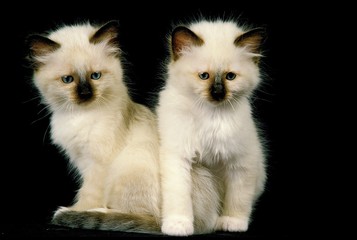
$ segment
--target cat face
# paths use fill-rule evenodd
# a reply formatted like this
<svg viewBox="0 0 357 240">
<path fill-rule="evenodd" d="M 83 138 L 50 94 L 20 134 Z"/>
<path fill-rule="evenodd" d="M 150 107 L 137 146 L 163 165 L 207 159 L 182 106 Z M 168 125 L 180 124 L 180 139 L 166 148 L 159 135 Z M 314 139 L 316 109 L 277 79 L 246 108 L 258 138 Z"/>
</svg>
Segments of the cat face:
<svg viewBox="0 0 357 240">
<path fill-rule="evenodd" d="M 40 91 L 44 101 L 54 108 L 71 109 L 78 107 L 89 107 L 94 103 L 101 104 L 109 101 L 119 83 L 115 82 L 122 79 L 122 74 L 118 57 L 119 55 L 119 50 L 117 46 L 118 27 L 116 22 L 109 22 L 98 29 L 90 25 L 67 26 L 52 33 L 47 37 L 36 35 L 29 37 L 30 58 L 34 65 L 34 82 L 36 86 Z"/>
<path fill-rule="evenodd" d="M 263 38 L 263 29 L 255 29 L 244 32 L 238 28 L 233 23 L 225 22 L 220 22 L 213 24 L 210 22 L 202 22 L 204 23 L 195 24 L 188 28 L 180 26 L 173 31 L 171 42 L 172 50 L 172 59 L 170 67 L 170 74 L 176 77 L 177 85 L 214 105 L 218 105 L 222 103 L 236 101 L 242 96 L 248 95 L 255 89 L 259 82 L 259 70 L 258 65 L 260 53 L 260 45 Z"/>
</svg>

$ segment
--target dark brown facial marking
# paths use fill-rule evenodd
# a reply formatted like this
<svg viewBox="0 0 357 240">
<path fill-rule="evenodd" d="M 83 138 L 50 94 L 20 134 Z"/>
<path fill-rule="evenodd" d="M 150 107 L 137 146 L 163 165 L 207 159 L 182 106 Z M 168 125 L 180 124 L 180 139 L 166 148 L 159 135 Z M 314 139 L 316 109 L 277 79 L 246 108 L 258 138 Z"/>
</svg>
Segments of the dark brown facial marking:
<svg viewBox="0 0 357 240">
<path fill-rule="evenodd" d="M 220 73 L 216 73 L 214 81 L 210 88 L 210 94 L 211 98 L 215 101 L 220 101 L 225 99 L 226 95 L 226 88 L 224 82 L 223 80 L 222 82 L 222 74 Z"/>
<path fill-rule="evenodd" d="M 89 99 L 93 96 L 92 88 L 90 84 L 87 82 L 80 82 L 80 83 L 77 87 L 77 93 L 80 99 L 85 101 Z"/>
<path fill-rule="evenodd" d="M 81 103 L 86 102 L 89 100 L 93 97 L 93 90 L 91 85 L 88 81 L 84 80 L 80 80 L 77 86 L 76 91 L 78 98 L 78 103 Z"/>
</svg>

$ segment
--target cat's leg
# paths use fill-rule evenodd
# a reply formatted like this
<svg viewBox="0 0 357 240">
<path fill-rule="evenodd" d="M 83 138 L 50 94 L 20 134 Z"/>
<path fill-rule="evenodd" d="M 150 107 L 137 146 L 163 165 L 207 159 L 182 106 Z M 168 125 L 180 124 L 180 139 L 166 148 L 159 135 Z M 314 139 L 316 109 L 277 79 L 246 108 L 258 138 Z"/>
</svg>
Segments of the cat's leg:
<svg viewBox="0 0 357 240">
<path fill-rule="evenodd" d="M 220 187 L 214 176 L 211 171 L 207 168 L 199 164 L 193 164 L 191 172 L 192 180 L 192 203 L 194 215 L 194 234 L 201 234 L 210 233 L 214 231 L 218 216 L 221 202 L 220 200 L 219 191 Z"/>
<path fill-rule="evenodd" d="M 82 177 L 82 184 L 76 196 L 75 204 L 69 207 L 59 207 L 55 214 L 56 215 L 61 212 L 66 211 L 72 210 L 77 211 L 85 211 L 90 209 L 99 208 L 103 208 L 105 207 L 103 199 L 104 199 L 104 193 L 103 195 L 104 189 L 104 176 L 106 176 L 105 172 L 105 168 L 100 164 L 93 163 L 83 172 Z"/>
<path fill-rule="evenodd" d="M 153 215 L 155 218 L 160 219 L 160 182 L 158 152 L 154 149 L 158 149 L 158 147 L 146 142 L 139 142 L 137 143 L 131 142 L 130 146 L 124 148 L 121 152 L 115 159 L 111 165 L 108 174 L 106 185 L 105 195 L 107 207 L 123 213 L 135 213 L 140 214 L 144 213 Z"/>
<path fill-rule="evenodd" d="M 226 167 L 224 172 L 225 188 L 222 213 L 217 222 L 216 226 L 216 230 L 234 232 L 242 232 L 247 230 L 249 225 L 250 217 L 253 207 L 255 201 L 262 191 L 265 180 L 265 171 L 262 162 L 264 161 L 256 161 L 256 159 L 246 159 L 242 162 L 252 160 L 253 164 L 247 164 L 247 166 L 237 165 Z"/>
<path fill-rule="evenodd" d="M 82 174 L 83 178 L 82 185 L 76 197 L 76 202 L 71 208 L 78 211 L 86 210 L 96 208 L 100 208 L 104 207 L 104 186 L 106 174 L 106 167 L 99 163 L 94 163 Z"/>
<path fill-rule="evenodd" d="M 191 192 L 191 162 L 182 158 L 178 155 L 168 151 L 162 150 L 160 154 L 161 164 L 162 188 L 162 225 L 161 229 L 164 234 L 179 236 L 185 236 L 192 235 L 194 232 L 193 219 L 194 221 L 192 205 Z"/>
</svg>

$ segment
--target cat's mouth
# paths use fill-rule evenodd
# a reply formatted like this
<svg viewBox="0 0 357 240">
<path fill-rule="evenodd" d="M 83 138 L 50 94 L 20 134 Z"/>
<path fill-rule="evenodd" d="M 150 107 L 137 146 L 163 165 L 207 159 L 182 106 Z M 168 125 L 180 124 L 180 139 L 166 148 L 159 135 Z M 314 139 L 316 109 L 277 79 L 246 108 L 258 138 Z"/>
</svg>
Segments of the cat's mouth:
<svg viewBox="0 0 357 240">
<path fill-rule="evenodd" d="M 226 90 L 224 90 L 225 92 L 218 92 L 207 95 L 206 96 L 207 99 L 209 103 L 213 105 L 213 106 L 222 107 L 234 108 L 234 105 L 239 102 L 239 96 L 236 94 Z"/>
<path fill-rule="evenodd" d="M 76 103 L 79 105 L 83 105 L 81 106 L 87 105 L 94 101 L 94 97 L 90 97 L 92 98 L 84 99 L 78 98 L 76 99 Z"/>
</svg>

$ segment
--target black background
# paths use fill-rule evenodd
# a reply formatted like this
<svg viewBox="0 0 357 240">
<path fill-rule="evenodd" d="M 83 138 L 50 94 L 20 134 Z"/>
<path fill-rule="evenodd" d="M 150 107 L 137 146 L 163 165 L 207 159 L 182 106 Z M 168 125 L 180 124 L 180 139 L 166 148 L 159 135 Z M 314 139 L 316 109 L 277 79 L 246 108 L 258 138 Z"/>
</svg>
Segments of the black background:
<svg viewBox="0 0 357 240">
<path fill-rule="evenodd" d="M 39 6 L 22 6 L 24 13 L 18 12 L 14 6 L 3 10 L 10 13 L 11 17 L 3 20 L 4 27 L 2 31 L 2 61 L 6 63 L 1 76 L 1 126 L 1 207 L 0 221 L 2 225 L 43 224 L 48 222 L 53 212 L 57 207 L 70 205 L 77 188 L 72 175 L 68 172 L 67 161 L 50 142 L 48 129 L 49 117 L 40 102 L 36 91 L 31 84 L 32 71 L 25 60 L 26 52 L 25 37 L 33 33 L 42 33 L 63 24 L 70 24 L 88 20 L 94 23 L 104 23 L 110 20 L 119 20 L 121 48 L 126 54 L 127 61 L 131 64 L 127 73 L 131 80 L 135 93 L 133 97 L 137 102 L 145 103 L 151 92 L 156 92 L 160 81 L 158 77 L 161 70 L 160 64 L 166 57 L 166 37 L 174 24 L 200 16 L 219 17 L 240 16 L 240 22 L 266 27 L 267 31 L 267 38 L 263 45 L 264 55 L 262 67 L 265 74 L 264 81 L 254 100 L 254 111 L 261 124 L 268 147 L 268 180 L 265 192 L 256 206 L 251 226 L 245 236 L 296 236 L 304 233 L 310 221 L 318 221 L 306 209 L 319 205 L 317 197 L 320 193 L 323 180 L 316 176 L 315 167 L 325 159 L 320 150 L 327 150 L 328 145 L 320 146 L 324 131 L 321 119 L 324 104 L 320 94 L 329 80 L 321 76 L 323 72 L 318 65 L 320 61 L 319 54 L 324 33 L 323 27 L 330 21 L 323 6 L 313 9 L 309 4 L 260 4 L 256 3 L 219 1 L 212 4 L 196 4 L 184 2 L 170 2 L 165 7 L 139 3 L 128 6 L 115 6 L 104 2 L 75 8 L 71 5 L 62 5 L 58 2 Z"/>
</svg>

